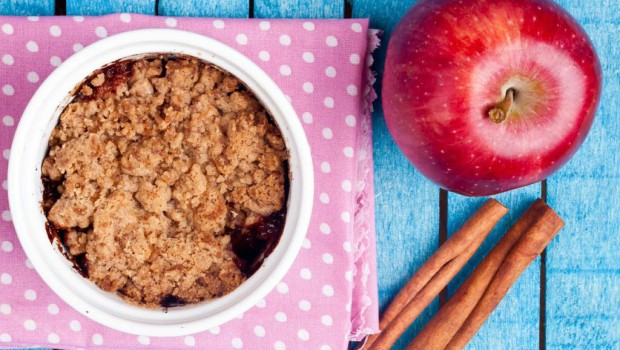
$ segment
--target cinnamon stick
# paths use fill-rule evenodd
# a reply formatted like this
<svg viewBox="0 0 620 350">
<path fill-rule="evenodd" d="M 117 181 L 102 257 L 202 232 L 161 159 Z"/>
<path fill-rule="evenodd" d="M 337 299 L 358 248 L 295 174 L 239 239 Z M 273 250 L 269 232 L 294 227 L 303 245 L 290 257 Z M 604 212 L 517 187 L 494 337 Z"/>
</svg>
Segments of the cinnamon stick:
<svg viewBox="0 0 620 350">
<path fill-rule="evenodd" d="M 442 245 L 439 249 L 416 273 L 394 299 L 382 316 L 379 327 L 385 331 L 381 334 L 368 337 L 364 345 L 371 349 L 381 349 L 390 347 L 413 320 L 424 309 L 458 272 L 474 253 L 500 219 L 507 213 L 508 209 L 500 203 L 494 199 L 489 199 L 483 205 L 449 240 Z M 405 308 L 408 308 L 406 314 L 402 315 L 394 325 L 390 325 Z"/>
<path fill-rule="evenodd" d="M 547 206 L 542 200 L 536 200 L 509 230 L 456 292 L 414 339 L 406 349 L 411 350 L 425 349 L 432 350 L 440 350 L 445 348 L 463 324 L 481 298 L 498 269 L 515 244 L 523 234 L 541 214 Z"/>
<path fill-rule="evenodd" d="M 499 268 L 482 297 L 462 326 L 447 345 L 446 349 L 462 349 L 471 339 L 501 301 L 510 288 L 522 273 L 543 250 L 564 226 L 562 219 L 547 205 L 537 219 L 522 235 Z"/>
</svg>

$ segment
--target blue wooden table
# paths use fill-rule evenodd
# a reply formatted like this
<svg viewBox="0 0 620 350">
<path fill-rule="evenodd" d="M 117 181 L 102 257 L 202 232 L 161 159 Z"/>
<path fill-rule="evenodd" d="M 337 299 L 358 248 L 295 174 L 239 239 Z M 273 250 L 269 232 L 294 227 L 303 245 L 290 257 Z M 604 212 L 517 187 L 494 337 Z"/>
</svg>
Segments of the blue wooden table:
<svg viewBox="0 0 620 350">
<path fill-rule="evenodd" d="M 558 0 L 583 25 L 593 41 L 600 56 L 605 77 L 602 102 L 590 135 L 574 159 L 562 170 L 544 182 L 497 196 L 511 210 L 462 273 L 449 286 L 446 293 L 425 311 L 395 347 L 403 348 L 430 318 L 497 241 L 499 237 L 535 198 L 544 197 L 566 221 L 566 227 L 542 255 L 525 272 L 470 344 L 469 349 L 620 349 L 620 122 L 620 2 L 616 0 Z M 382 115 L 381 104 L 377 101 L 373 117 L 378 241 L 377 245 L 380 301 L 383 308 L 412 274 L 437 248 L 485 199 L 473 199 L 442 191 L 426 180 L 411 167 L 396 147 L 388 132 Z M 119 12 L 130 12 L 156 15 L 179 16 L 282 18 L 321 18 L 370 17 L 372 26 L 383 30 L 383 48 L 378 52 L 375 67 L 381 77 L 386 44 L 394 25 L 416 0 L 227 0 L 0 0 L 0 15 L 97 15 Z"/>
</svg>

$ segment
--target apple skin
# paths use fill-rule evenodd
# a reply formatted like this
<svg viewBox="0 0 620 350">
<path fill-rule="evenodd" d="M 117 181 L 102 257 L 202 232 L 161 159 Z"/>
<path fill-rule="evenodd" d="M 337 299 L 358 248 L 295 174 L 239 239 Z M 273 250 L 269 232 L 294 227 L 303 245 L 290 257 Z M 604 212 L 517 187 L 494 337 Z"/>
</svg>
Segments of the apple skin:
<svg viewBox="0 0 620 350">
<path fill-rule="evenodd" d="M 601 93 L 602 74 L 598 57 L 586 33 L 572 17 L 558 5 L 547 0 L 421 0 L 405 14 L 393 33 L 388 48 L 384 74 L 382 100 L 386 123 L 399 148 L 422 174 L 445 189 L 469 196 L 491 195 L 541 181 L 563 166 L 574 154 L 583 142 L 591 126 Z M 503 100 L 509 88 L 514 88 L 515 97 L 505 121 L 497 123 L 490 120 L 489 111 Z"/>
</svg>

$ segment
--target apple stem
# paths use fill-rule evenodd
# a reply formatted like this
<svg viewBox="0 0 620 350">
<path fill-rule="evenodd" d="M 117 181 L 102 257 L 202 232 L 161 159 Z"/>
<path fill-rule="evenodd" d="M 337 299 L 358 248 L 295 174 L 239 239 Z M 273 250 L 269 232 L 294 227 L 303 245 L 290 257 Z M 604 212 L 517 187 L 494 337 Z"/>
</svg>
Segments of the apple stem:
<svg viewBox="0 0 620 350">
<path fill-rule="evenodd" d="M 512 87 L 506 90 L 506 94 L 503 100 L 489 111 L 489 117 L 491 121 L 498 124 L 504 121 L 507 117 L 510 111 L 512 104 L 514 100 L 515 91 Z"/>
</svg>

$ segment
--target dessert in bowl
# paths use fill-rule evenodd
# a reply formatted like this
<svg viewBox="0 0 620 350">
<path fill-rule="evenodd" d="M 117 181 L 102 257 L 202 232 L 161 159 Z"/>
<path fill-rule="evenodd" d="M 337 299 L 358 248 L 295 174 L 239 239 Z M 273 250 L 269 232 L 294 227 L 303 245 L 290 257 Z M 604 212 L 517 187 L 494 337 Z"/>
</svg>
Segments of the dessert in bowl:
<svg viewBox="0 0 620 350">
<path fill-rule="evenodd" d="M 16 132 L 9 168 L 9 194 L 11 209 L 19 239 L 36 270 L 58 295 L 77 310 L 100 323 L 130 333 L 157 336 L 174 336 L 202 331 L 231 319 L 258 302 L 274 287 L 294 261 L 308 226 L 313 198 L 312 162 L 305 134 L 289 102 L 271 79 L 247 58 L 223 44 L 200 35 L 172 30 L 149 29 L 125 33 L 97 42 L 71 57 L 41 85 L 26 109 Z M 46 229 L 55 244 L 46 239 Z"/>
</svg>

